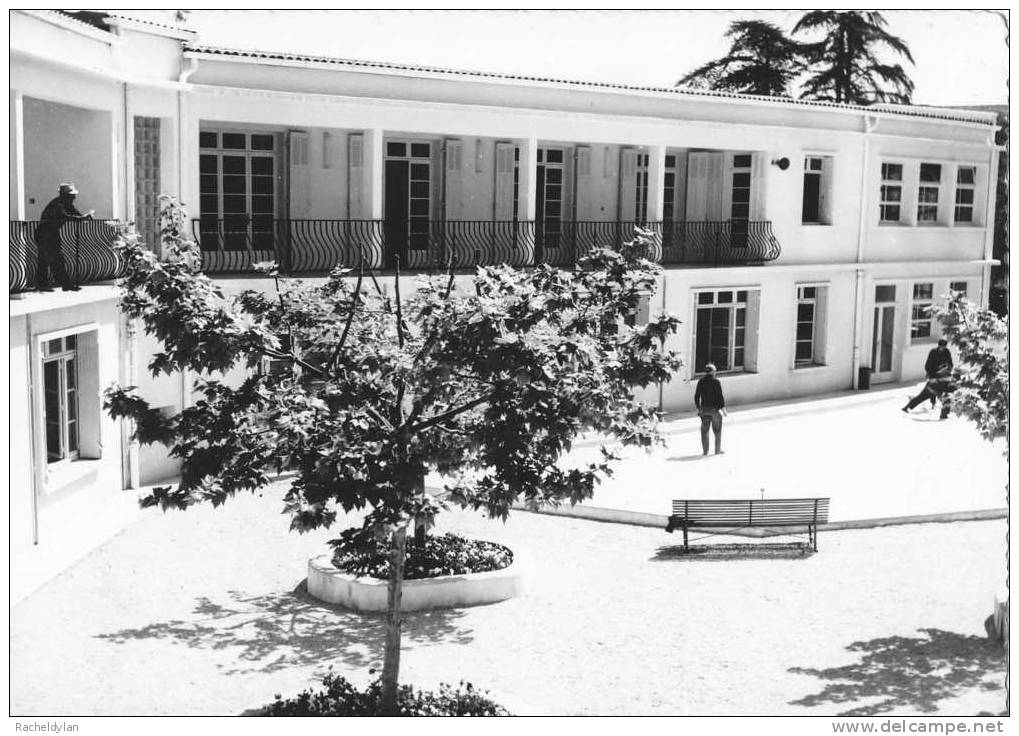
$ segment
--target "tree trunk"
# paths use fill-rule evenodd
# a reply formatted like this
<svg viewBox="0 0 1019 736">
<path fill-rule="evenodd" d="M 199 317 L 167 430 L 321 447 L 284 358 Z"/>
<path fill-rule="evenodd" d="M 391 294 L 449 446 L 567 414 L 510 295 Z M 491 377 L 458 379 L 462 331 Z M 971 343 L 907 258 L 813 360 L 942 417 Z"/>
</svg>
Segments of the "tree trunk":
<svg viewBox="0 0 1019 736">
<path fill-rule="evenodd" d="M 387 606 L 385 632 L 385 644 L 382 677 L 382 715 L 397 715 L 397 694 L 401 644 L 402 613 L 401 609 L 404 566 L 406 551 L 406 526 L 400 526 L 393 534 L 390 555 L 390 574 L 388 583 Z"/>
</svg>

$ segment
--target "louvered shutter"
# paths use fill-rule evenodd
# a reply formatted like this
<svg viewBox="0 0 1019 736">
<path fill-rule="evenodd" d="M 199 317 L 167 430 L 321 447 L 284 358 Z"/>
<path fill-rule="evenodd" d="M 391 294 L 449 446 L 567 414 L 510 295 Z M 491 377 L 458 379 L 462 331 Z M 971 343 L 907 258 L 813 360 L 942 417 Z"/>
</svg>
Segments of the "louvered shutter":
<svg viewBox="0 0 1019 736">
<path fill-rule="evenodd" d="M 751 174 L 749 220 L 754 221 L 764 220 L 765 198 L 765 154 L 761 152 L 754 152 L 751 157 Z"/>
<path fill-rule="evenodd" d="M 496 147 L 494 219 L 498 221 L 508 221 L 513 219 L 514 179 L 514 144 L 499 142 Z"/>
<path fill-rule="evenodd" d="M 755 289 L 748 292 L 745 324 L 744 343 L 744 370 L 748 372 L 758 372 L 759 334 L 760 306 L 760 290 Z"/>
<path fill-rule="evenodd" d="M 310 138 L 308 132 L 298 131 L 289 131 L 289 211 L 291 219 L 301 219 L 309 217 L 311 206 L 311 195 L 309 153 Z"/>
<path fill-rule="evenodd" d="M 823 365 L 827 363 L 826 354 L 827 340 L 828 286 L 820 286 L 816 288 L 815 311 L 814 340 L 814 352 L 813 359 L 815 363 Z"/>
<path fill-rule="evenodd" d="M 723 154 L 719 152 L 690 152 L 688 159 L 688 166 L 686 200 L 686 219 L 692 222 L 717 221 L 728 218 L 728 212 L 723 218 Z"/>
<path fill-rule="evenodd" d="M 620 153 L 620 162 L 618 182 L 619 186 L 619 210 L 618 219 L 624 222 L 635 221 L 636 213 L 636 186 L 637 150 L 630 148 L 621 148 Z"/>
<path fill-rule="evenodd" d="M 101 417 L 98 348 L 98 331 L 94 330 L 77 335 L 75 354 L 77 375 L 78 399 L 79 457 L 83 459 L 97 459 L 101 457 L 101 445 L 100 422 Z"/>
<path fill-rule="evenodd" d="M 365 210 L 365 204 L 364 145 L 364 136 L 360 133 L 353 133 L 348 136 L 348 219 L 368 219 L 368 215 Z"/>
<path fill-rule="evenodd" d="M 463 142 L 455 139 L 447 139 L 444 143 L 445 171 L 445 218 L 452 220 L 463 220 L 466 208 L 464 200 L 465 196 L 463 180 Z"/>
<path fill-rule="evenodd" d="M 592 151 L 589 145 L 577 145 L 576 150 L 576 193 L 575 200 L 576 204 L 575 211 L 577 220 L 582 221 L 596 219 L 594 215 L 594 202 L 591 172 Z"/>
</svg>

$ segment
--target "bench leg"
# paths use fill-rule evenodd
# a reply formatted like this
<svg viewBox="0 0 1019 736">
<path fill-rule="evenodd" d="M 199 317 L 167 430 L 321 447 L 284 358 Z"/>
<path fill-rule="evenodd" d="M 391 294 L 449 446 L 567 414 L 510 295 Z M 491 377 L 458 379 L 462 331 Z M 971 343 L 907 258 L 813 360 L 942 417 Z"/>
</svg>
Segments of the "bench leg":
<svg viewBox="0 0 1019 736">
<path fill-rule="evenodd" d="M 687 526 L 684 522 L 683 527 L 683 531 L 684 549 L 688 549 L 688 533 Z"/>
</svg>

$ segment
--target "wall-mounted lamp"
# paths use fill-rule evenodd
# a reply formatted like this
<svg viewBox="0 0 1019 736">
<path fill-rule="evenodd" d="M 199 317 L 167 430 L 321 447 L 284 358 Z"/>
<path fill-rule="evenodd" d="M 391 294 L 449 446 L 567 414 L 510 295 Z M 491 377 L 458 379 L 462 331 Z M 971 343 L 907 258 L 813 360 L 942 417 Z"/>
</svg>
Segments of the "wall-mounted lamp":
<svg viewBox="0 0 1019 736">
<path fill-rule="evenodd" d="M 788 169 L 790 165 L 790 160 L 785 157 L 778 159 L 773 159 L 770 163 L 776 166 L 781 170 L 784 171 Z"/>
</svg>

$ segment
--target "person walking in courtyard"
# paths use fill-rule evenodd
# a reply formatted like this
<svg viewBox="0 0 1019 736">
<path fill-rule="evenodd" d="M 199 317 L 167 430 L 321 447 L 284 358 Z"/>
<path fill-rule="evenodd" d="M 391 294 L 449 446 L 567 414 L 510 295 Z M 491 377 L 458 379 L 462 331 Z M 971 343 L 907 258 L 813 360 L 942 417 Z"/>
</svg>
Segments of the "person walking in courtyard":
<svg viewBox="0 0 1019 736">
<path fill-rule="evenodd" d="M 65 223 L 72 220 L 92 219 L 93 211 L 83 214 L 74 207 L 74 200 L 78 192 L 73 183 L 60 183 L 58 192 L 58 196 L 48 203 L 41 214 L 40 223 L 35 232 L 35 236 L 38 247 L 37 291 L 53 291 L 49 284 L 49 276 L 50 270 L 64 291 L 79 291 L 80 287 L 72 284 L 68 275 L 61 249 L 60 230 Z"/>
<path fill-rule="evenodd" d="M 951 390 L 951 373 L 954 365 L 946 340 L 940 339 L 936 347 L 929 352 L 925 365 L 925 372 L 927 381 L 922 391 L 916 396 L 911 398 L 901 410 L 907 413 L 920 404 L 927 400 L 931 401 L 933 409 L 936 399 L 940 397 L 942 402 L 941 419 L 947 419 L 950 407 L 948 395 Z"/>
<path fill-rule="evenodd" d="M 716 366 L 710 363 L 705 366 L 706 373 L 697 383 L 694 400 L 701 420 L 701 427 L 700 432 L 703 455 L 708 455 L 709 449 L 709 428 L 713 432 L 715 440 L 715 454 L 722 454 L 721 437 L 723 415 L 727 415 L 722 388 L 720 383 L 716 376 Z"/>
</svg>

